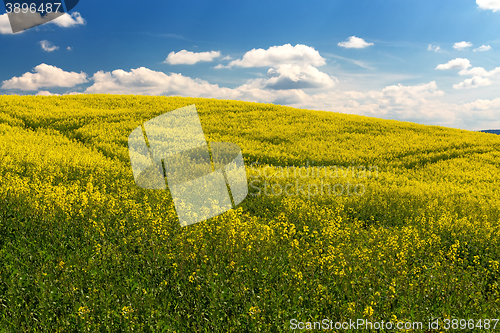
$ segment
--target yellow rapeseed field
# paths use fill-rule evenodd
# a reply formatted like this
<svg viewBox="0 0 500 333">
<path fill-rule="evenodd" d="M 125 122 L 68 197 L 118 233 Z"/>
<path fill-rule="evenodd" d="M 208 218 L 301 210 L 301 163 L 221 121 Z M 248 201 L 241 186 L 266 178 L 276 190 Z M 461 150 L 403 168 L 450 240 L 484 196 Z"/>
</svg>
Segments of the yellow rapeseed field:
<svg viewBox="0 0 500 333">
<path fill-rule="evenodd" d="M 27 96 L 0 96 L 0 332 L 95 332 L 106 331 L 165 332 L 289 332 L 295 325 L 363 320 L 375 322 L 423 322 L 424 330 L 432 319 L 472 331 L 494 326 L 500 315 L 499 269 L 500 253 L 500 136 L 475 132 L 328 112 L 301 110 L 277 105 L 195 98 L 105 95 L 81 95 L 57 97 Z M 195 103 L 208 142 L 235 142 L 242 150 L 250 193 L 236 209 L 181 229 L 169 191 L 137 188 L 130 165 L 127 137 L 134 128 L 157 115 Z"/>
</svg>

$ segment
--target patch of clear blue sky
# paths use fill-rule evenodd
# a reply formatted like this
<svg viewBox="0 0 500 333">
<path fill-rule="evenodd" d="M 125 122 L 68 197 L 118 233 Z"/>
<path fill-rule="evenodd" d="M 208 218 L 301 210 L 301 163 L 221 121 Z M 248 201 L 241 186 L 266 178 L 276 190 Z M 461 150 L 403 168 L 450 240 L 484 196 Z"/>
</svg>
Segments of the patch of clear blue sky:
<svg viewBox="0 0 500 333">
<path fill-rule="evenodd" d="M 65 29 L 50 24 L 15 35 L 0 35 L 1 54 L 0 81 L 21 75 L 41 63 L 53 65 L 68 71 L 83 71 L 90 75 L 98 71 L 127 70 L 143 66 L 157 71 L 181 73 L 191 77 L 210 78 L 209 82 L 233 88 L 250 78 L 242 72 L 259 72 L 255 69 L 235 70 L 213 70 L 217 62 L 175 66 L 161 63 L 171 51 L 189 50 L 195 52 L 217 50 L 236 59 L 253 48 L 267 48 L 288 43 L 309 45 L 319 51 L 329 62 L 322 70 L 336 76 L 347 76 L 351 73 L 378 73 L 387 72 L 408 75 L 408 79 L 398 81 L 404 84 L 426 83 L 437 78 L 457 73 L 438 73 L 434 69 L 436 65 L 458 57 L 467 57 L 474 66 L 482 66 L 489 70 L 498 66 L 498 53 L 478 53 L 452 50 L 453 43 L 465 40 L 473 43 L 476 48 L 484 43 L 500 49 L 500 14 L 489 11 L 479 10 L 474 0 L 437 1 L 433 0 L 366 0 L 362 1 L 304 0 L 192 1 L 81 1 L 75 8 L 88 23 L 84 26 Z M 366 49 L 343 49 L 336 44 L 354 35 L 376 44 Z M 42 40 L 48 40 L 61 48 L 55 52 L 43 52 L 38 42 Z M 363 68 L 353 63 L 328 54 L 361 61 L 369 65 L 371 69 Z M 437 53 L 426 51 L 429 43 L 440 46 L 445 52 Z M 72 51 L 64 50 L 71 45 Z"/>
</svg>

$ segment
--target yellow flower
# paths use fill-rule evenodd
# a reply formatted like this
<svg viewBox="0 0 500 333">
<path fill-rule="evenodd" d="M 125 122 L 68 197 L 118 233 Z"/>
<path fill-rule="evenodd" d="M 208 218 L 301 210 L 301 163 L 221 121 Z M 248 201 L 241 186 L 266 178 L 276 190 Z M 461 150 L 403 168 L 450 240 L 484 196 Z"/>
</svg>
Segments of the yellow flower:
<svg viewBox="0 0 500 333">
<path fill-rule="evenodd" d="M 367 306 L 364 311 L 363 314 L 366 317 L 370 317 L 374 314 L 374 310 L 373 309 L 371 306 Z"/>
<path fill-rule="evenodd" d="M 389 289 L 392 294 L 395 294 L 396 292 L 395 288 L 393 288 L 395 287 L 391 285 L 390 284 Z"/>
<path fill-rule="evenodd" d="M 78 314 L 80 317 L 80 318 L 84 319 L 87 314 L 91 312 L 90 311 L 87 307 L 81 306 L 80 306 L 78 310 Z"/>
<path fill-rule="evenodd" d="M 249 312 L 250 316 L 255 319 L 256 316 L 260 313 L 261 313 L 261 311 L 258 306 L 252 306 L 251 308 L 250 306 Z"/>
<path fill-rule="evenodd" d="M 122 315 L 126 317 L 128 317 L 128 315 L 134 312 L 133 308 L 132 308 L 128 306 L 124 306 L 122 309 Z"/>
</svg>

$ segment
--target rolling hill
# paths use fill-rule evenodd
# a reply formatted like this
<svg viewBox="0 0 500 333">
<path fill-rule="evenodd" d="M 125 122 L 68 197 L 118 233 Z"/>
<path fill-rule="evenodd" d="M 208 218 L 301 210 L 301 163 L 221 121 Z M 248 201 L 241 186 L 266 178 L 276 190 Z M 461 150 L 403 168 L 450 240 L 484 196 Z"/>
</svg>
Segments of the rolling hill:
<svg viewBox="0 0 500 333">
<path fill-rule="evenodd" d="M 279 332 L 318 323 L 329 326 L 362 318 L 367 321 L 421 322 L 426 328 L 429 320 L 439 318 L 441 326 L 463 317 L 484 325 L 500 315 L 499 270 L 500 242 L 500 137 L 476 132 L 329 112 L 304 110 L 268 104 L 198 98 L 107 95 L 81 95 L 57 97 L 27 96 L 0 96 L 0 329 L 16 331 Z M 250 195 L 234 210 L 181 229 L 169 191 L 148 190 L 136 187 L 130 166 L 127 137 L 134 128 L 157 115 L 195 103 L 207 141 L 233 142 L 241 148 L 246 167 Z"/>
</svg>

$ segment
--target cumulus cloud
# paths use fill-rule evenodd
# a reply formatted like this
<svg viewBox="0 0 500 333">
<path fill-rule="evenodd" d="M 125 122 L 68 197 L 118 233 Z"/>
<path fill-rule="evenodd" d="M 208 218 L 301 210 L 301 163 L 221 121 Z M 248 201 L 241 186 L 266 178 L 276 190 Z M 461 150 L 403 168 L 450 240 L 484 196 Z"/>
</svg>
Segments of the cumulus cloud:
<svg viewBox="0 0 500 333">
<path fill-rule="evenodd" d="M 43 90 L 36 92 L 35 96 L 56 96 L 73 95 L 80 95 L 84 93 L 78 92 L 69 92 L 62 94 L 52 93 L 49 91 Z"/>
<path fill-rule="evenodd" d="M 137 94 L 150 95 L 173 95 L 243 100 L 248 101 L 281 104 L 310 109 L 330 110 L 342 112 L 376 116 L 395 115 L 399 117 L 415 119 L 419 118 L 425 119 L 430 112 L 437 117 L 442 117 L 442 109 L 437 106 L 431 110 L 425 108 L 429 106 L 426 99 L 442 96 L 443 92 L 438 89 L 435 82 L 414 86 L 393 85 L 379 91 L 361 92 L 349 91 L 351 92 L 334 91 L 312 94 L 305 93 L 301 88 L 332 86 L 337 80 L 318 71 L 312 66 L 301 67 L 296 65 L 278 66 L 270 71 L 267 79 L 254 79 L 236 88 L 226 88 L 198 79 L 194 79 L 173 73 L 169 75 L 142 67 L 130 71 L 118 70 L 111 72 L 98 72 L 93 75 L 94 84 L 84 92 L 89 93 Z"/>
<path fill-rule="evenodd" d="M 362 39 L 355 36 L 350 36 L 346 41 L 340 42 L 339 41 L 338 46 L 346 48 L 354 48 L 358 49 L 368 47 L 375 44 L 373 43 L 369 43 Z"/>
<path fill-rule="evenodd" d="M 246 83 L 238 87 L 234 88 L 219 87 L 217 84 L 211 84 L 206 81 L 198 79 L 194 79 L 176 73 L 166 74 L 141 67 L 128 72 L 120 69 L 110 72 L 99 71 L 92 77 L 94 84 L 86 89 L 85 93 L 135 94 L 146 95 L 159 95 L 180 96 L 201 97 L 227 99 L 232 99 L 245 101 L 282 104 L 298 102 L 304 99 L 307 94 L 300 89 L 278 90 L 274 90 L 264 89 L 262 79 L 250 80 Z"/>
<path fill-rule="evenodd" d="M 491 10 L 494 12 L 495 12 L 500 10 L 500 0 L 476 0 L 476 4 L 477 4 L 479 8 L 486 10 Z"/>
<path fill-rule="evenodd" d="M 464 80 L 463 82 L 453 85 L 453 89 L 468 89 L 491 85 L 492 83 L 488 77 L 492 77 L 500 73 L 500 66 L 490 71 L 486 71 L 483 67 L 476 67 L 468 69 L 471 65 L 468 59 L 461 58 L 457 58 L 452 60 L 445 64 L 441 64 L 436 67 L 436 69 L 444 70 L 451 69 L 458 69 L 460 70 L 458 74 L 462 76 L 467 75 L 473 76 L 472 78 Z"/>
<path fill-rule="evenodd" d="M 267 77 L 252 79 L 235 88 L 222 87 L 203 80 L 174 73 L 168 74 L 142 67 L 127 71 L 119 69 L 110 72 L 100 71 L 91 76 L 92 85 L 85 89 L 85 93 L 106 93 L 203 97 L 280 104 L 301 108 L 332 111 L 391 119 L 463 128 L 482 128 L 484 124 L 493 126 L 495 121 L 500 125 L 494 116 L 500 112 L 500 100 L 479 100 L 466 104 L 454 104 L 441 102 L 441 98 L 445 94 L 434 81 L 418 85 L 408 86 L 400 84 L 388 86 L 382 89 L 367 91 L 346 91 L 330 89 L 326 91 L 306 90 L 310 88 L 321 89 L 334 87 L 338 80 L 334 77 L 320 71 L 312 64 L 285 64 L 275 64 L 267 72 Z M 43 87 L 70 87 L 88 81 L 86 74 L 82 73 L 67 72 L 52 66 L 41 64 L 35 68 L 34 73 L 28 73 L 3 82 L 2 89 L 11 89 L 34 90 L 38 96 L 56 96 Z M 471 68 L 471 63 L 466 59 L 458 58 L 441 65 L 440 69 L 454 69 L 473 77 L 453 86 L 457 89 L 469 89 L 493 84 L 488 78 L 500 73 L 500 67 L 488 72 L 480 67 Z"/>
<path fill-rule="evenodd" d="M 148 95 L 170 95 L 227 99 L 286 105 L 301 108 L 331 111 L 430 124 L 463 128 L 482 128 L 496 124 L 500 125 L 497 115 L 500 111 L 500 98 L 493 100 L 477 100 L 471 103 L 459 104 L 444 103 L 440 99 L 444 94 L 434 81 L 414 86 L 391 85 L 379 90 L 365 91 L 352 91 L 330 90 L 326 92 L 307 93 L 299 87 L 308 87 L 304 85 L 293 85 L 293 82 L 312 80 L 314 86 L 328 86 L 336 78 L 322 76 L 320 72 L 316 72 L 314 67 L 289 65 L 287 66 L 277 66 L 269 71 L 269 77 L 249 80 L 244 84 L 234 88 L 221 87 L 203 80 L 190 78 L 176 73 L 167 74 L 142 67 L 126 71 L 120 69 L 110 72 L 99 71 L 92 76 L 93 85 L 86 89 L 85 93 L 137 94 Z M 463 88 L 488 82 L 475 80 L 470 83 L 463 83 Z M 49 91 L 41 90 L 36 95 L 53 95 Z M 307 80 L 301 76 L 308 72 Z M 301 80 L 293 81 L 298 76 Z M 292 84 L 291 88 L 286 84 Z"/>
<path fill-rule="evenodd" d="M 444 95 L 444 92 L 438 89 L 435 81 L 433 81 L 428 83 L 414 86 L 405 86 L 400 84 L 387 87 L 378 92 L 372 92 L 366 95 L 364 99 L 370 99 L 378 103 L 380 107 L 384 107 L 410 108 L 417 106 L 424 103 L 428 97 L 435 97 Z"/>
<path fill-rule="evenodd" d="M 496 98 L 492 100 L 479 99 L 473 102 L 467 103 L 464 104 L 464 107 L 471 111 L 483 111 L 491 109 L 500 109 L 500 98 Z"/>
<path fill-rule="evenodd" d="M 483 78 L 479 76 L 474 76 L 473 78 L 467 79 L 462 82 L 458 84 L 454 84 L 453 87 L 455 89 L 465 89 L 478 88 L 478 87 L 491 85 L 491 81 L 487 78 Z"/>
<path fill-rule="evenodd" d="M 480 67 L 475 67 L 471 69 L 463 69 L 459 71 L 459 75 L 464 76 L 464 75 L 479 76 L 487 76 L 488 74 L 488 73 L 484 68 Z"/>
<path fill-rule="evenodd" d="M 191 65 L 200 62 L 207 62 L 212 61 L 216 58 L 220 57 L 221 53 L 218 51 L 202 52 L 196 53 L 185 50 L 182 50 L 176 53 L 171 51 L 164 62 L 172 65 L 185 64 Z"/>
<path fill-rule="evenodd" d="M 297 103 L 289 103 L 290 106 L 310 109 L 325 110 L 329 110 L 338 112 L 398 120 L 430 123 L 442 125 L 448 125 L 453 122 L 455 115 L 451 109 L 450 111 L 439 101 L 439 97 L 443 96 L 444 92 L 438 89 L 437 84 L 433 81 L 428 83 L 414 86 L 405 86 L 400 84 L 388 86 L 380 90 L 374 90 L 365 92 L 353 91 L 332 91 L 311 95 L 307 95 Z"/>
<path fill-rule="evenodd" d="M 229 92 L 229 88 L 221 88 L 217 85 L 198 79 L 194 79 L 175 73 L 168 75 L 162 72 L 154 71 L 144 67 L 140 67 L 129 72 L 120 69 L 109 72 L 100 71 L 94 74 L 92 78 L 94 84 L 85 90 L 86 93 L 136 94 L 149 95 L 173 95 L 196 96 L 220 96 L 225 89 Z"/>
<path fill-rule="evenodd" d="M 453 48 L 459 50 L 463 50 L 473 46 L 473 44 L 469 42 L 463 41 L 462 42 L 458 42 L 453 45 Z"/>
<path fill-rule="evenodd" d="M 79 12 L 74 12 L 70 14 L 66 13 L 50 22 L 48 23 L 52 23 L 64 28 L 73 27 L 79 25 L 85 25 L 86 23 L 85 18 L 84 20 Z"/>
<path fill-rule="evenodd" d="M 353 91 L 335 91 L 312 95 L 307 95 L 297 103 L 286 104 L 291 106 L 311 109 L 324 110 L 382 118 L 461 128 L 475 130 L 489 128 L 500 128 L 500 121 L 498 117 L 500 110 L 500 97 L 493 100 L 478 100 L 468 103 L 446 103 L 441 100 L 441 96 L 444 96 L 444 92 L 439 90 L 435 82 L 414 86 L 407 86 L 397 85 L 389 86 L 383 89 L 365 92 Z"/>
<path fill-rule="evenodd" d="M 435 69 L 441 70 L 458 69 L 462 69 L 460 70 L 466 69 L 471 66 L 470 62 L 468 59 L 464 58 L 455 58 L 457 59 L 450 60 L 448 63 L 444 64 L 439 64 Z"/>
<path fill-rule="evenodd" d="M 27 91 L 34 90 L 44 87 L 72 87 L 78 84 L 87 82 L 87 75 L 84 73 L 68 72 L 56 67 L 42 63 L 34 68 L 34 73 L 27 72 L 20 77 L 14 77 L 8 80 L 3 81 L 1 89 L 15 89 Z"/>
<path fill-rule="evenodd" d="M 47 40 L 43 40 L 39 42 L 41 46 L 42 50 L 46 51 L 47 52 L 52 52 L 58 49 L 59 49 L 59 47 L 54 45 L 53 43 Z"/>
<path fill-rule="evenodd" d="M 458 75 L 465 76 L 463 75 L 479 76 L 484 77 L 493 76 L 500 73 L 500 66 L 490 71 L 486 71 L 483 67 L 476 67 L 468 69 L 471 65 L 469 60 L 464 58 L 457 58 L 452 60 L 445 64 L 441 64 L 436 67 L 436 69 L 441 70 L 446 70 L 453 69 L 460 70 Z"/>
<path fill-rule="evenodd" d="M 41 90 L 43 91 L 38 91 L 36 95 L 35 93 L 35 96 L 60 96 L 60 94 L 55 94 L 51 93 L 48 91 Z"/>
<path fill-rule="evenodd" d="M 483 99 L 478 99 L 471 102 L 460 104 L 457 112 L 459 116 L 464 128 L 473 129 L 485 129 L 500 128 L 500 122 L 498 116 L 500 112 L 500 98 L 496 98 L 491 100 Z"/>
<path fill-rule="evenodd" d="M 483 45 L 473 50 L 475 52 L 482 52 L 487 51 L 491 49 L 491 46 L 489 45 Z"/>
<path fill-rule="evenodd" d="M 429 44 L 427 50 L 429 51 L 440 52 L 441 48 L 440 50 L 440 46 L 434 46 L 431 44 Z"/>
<path fill-rule="evenodd" d="M 293 89 L 316 88 L 330 88 L 334 86 L 337 79 L 332 77 L 327 74 L 320 71 L 316 68 L 310 65 L 301 66 L 297 65 L 285 64 L 286 65 L 281 65 L 276 68 L 269 69 L 267 73 L 268 79 L 262 82 L 265 88 L 276 89 Z"/>
<path fill-rule="evenodd" d="M 280 46 L 273 46 L 266 50 L 262 49 L 253 49 L 245 53 L 242 59 L 233 60 L 228 65 L 229 68 L 234 67 L 273 67 L 284 64 L 321 66 L 326 63 L 324 58 L 320 56 L 319 52 L 313 48 L 305 45 L 298 44 L 295 46 L 291 46 L 291 44 L 287 44 Z"/>
<path fill-rule="evenodd" d="M 484 68 L 480 67 L 475 67 L 469 70 L 465 69 L 464 69 L 459 72 L 459 75 L 469 75 L 473 76 L 490 77 L 494 76 L 500 73 L 500 67 L 498 67 L 490 71 L 486 71 Z"/>
</svg>

